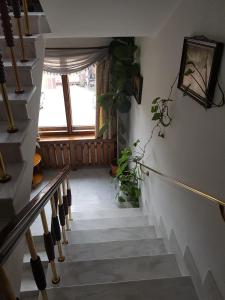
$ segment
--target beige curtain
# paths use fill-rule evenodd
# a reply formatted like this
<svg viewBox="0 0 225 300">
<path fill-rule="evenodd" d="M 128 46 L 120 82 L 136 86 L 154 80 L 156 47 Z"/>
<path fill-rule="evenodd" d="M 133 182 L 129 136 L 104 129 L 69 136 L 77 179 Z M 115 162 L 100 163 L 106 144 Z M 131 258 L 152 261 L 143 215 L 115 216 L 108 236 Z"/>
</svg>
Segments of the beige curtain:
<svg viewBox="0 0 225 300">
<path fill-rule="evenodd" d="M 113 116 L 111 111 L 109 112 L 105 112 L 102 107 L 99 106 L 98 101 L 98 96 L 102 94 L 104 94 L 110 91 L 110 59 L 106 59 L 101 62 L 97 64 L 96 75 L 96 100 L 97 98 L 96 107 L 96 138 L 99 137 L 99 131 L 106 122 L 107 119 L 108 123 L 108 128 L 104 133 L 102 138 L 105 139 L 111 139 L 115 137 L 115 124 L 116 124 L 114 116 Z"/>
<path fill-rule="evenodd" d="M 60 74 L 64 75 L 74 73 L 82 70 L 86 68 L 94 63 L 102 61 L 107 56 L 108 52 L 108 47 L 103 47 L 99 48 L 79 48 L 75 49 L 65 48 L 59 49 L 61 48 L 52 49 L 46 48 L 45 52 L 44 65 L 44 71 L 52 73 Z"/>
</svg>

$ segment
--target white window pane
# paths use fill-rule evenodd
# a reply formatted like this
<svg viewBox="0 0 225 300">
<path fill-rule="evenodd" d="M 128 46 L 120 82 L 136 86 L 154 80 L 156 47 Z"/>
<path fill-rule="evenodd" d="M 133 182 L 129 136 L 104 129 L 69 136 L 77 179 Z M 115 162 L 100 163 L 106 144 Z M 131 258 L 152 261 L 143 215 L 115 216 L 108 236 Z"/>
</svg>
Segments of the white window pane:
<svg viewBox="0 0 225 300">
<path fill-rule="evenodd" d="M 73 126 L 77 127 L 82 126 L 95 126 L 96 116 L 96 69 L 95 65 L 94 65 L 74 74 L 69 75 L 69 79 L 70 91 L 72 111 Z"/>
<path fill-rule="evenodd" d="M 43 75 L 42 84 L 41 101 L 40 105 L 39 122 L 39 127 L 62 127 L 67 126 L 65 111 L 64 99 L 63 92 L 61 76 L 60 75 L 52 74 L 44 72 Z"/>
</svg>

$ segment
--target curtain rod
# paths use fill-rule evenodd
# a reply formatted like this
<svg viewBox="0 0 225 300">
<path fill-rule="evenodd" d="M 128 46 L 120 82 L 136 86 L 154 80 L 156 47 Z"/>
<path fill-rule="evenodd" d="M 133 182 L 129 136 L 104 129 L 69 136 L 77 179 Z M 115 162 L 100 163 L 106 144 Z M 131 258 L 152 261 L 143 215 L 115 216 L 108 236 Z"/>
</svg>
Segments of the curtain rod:
<svg viewBox="0 0 225 300">
<path fill-rule="evenodd" d="M 97 47 L 83 47 L 69 48 L 61 47 L 63 48 L 54 47 L 56 48 L 52 47 L 47 47 L 44 49 L 49 50 L 81 50 L 96 49 L 105 49 L 110 47 L 108 46 L 101 46 Z"/>
</svg>

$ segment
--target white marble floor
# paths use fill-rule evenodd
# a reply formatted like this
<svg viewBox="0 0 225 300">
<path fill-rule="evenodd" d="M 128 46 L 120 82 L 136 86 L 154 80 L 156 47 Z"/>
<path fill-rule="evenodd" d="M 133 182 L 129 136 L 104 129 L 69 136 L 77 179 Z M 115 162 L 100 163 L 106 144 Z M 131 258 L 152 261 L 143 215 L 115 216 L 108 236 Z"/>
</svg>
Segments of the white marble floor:
<svg viewBox="0 0 225 300">
<path fill-rule="evenodd" d="M 115 200 L 116 194 L 115 183 L 113 178 L 109 174 L 109 169 L 95 168 L 93 169 L 81 169 L 70 174 L 70 181 L 73 198 L 73 205 L 75 211 L 96 210 L 100 210 L 116 208 L 118 207 Z"/>
<path fill-rule="evenodd" d="M 72 192 L 73 200 L 74 200 L 73 205 L 76 211 L 91 210 L 91 209 L 100 210 L 106 209 L 117 208 L 117 205 L 115 200 L 116 194 L 116 188 L 114 180 L 109 174 L 109 169 L 105 168 L 90 168 L 86 169 L 82 169 L 75 171 L 71 171 L 70 176 L 70 183 Z M 44 170 L 44 180 L 36 189 L 31 192 L 31 199 L 55 176 L 57 175 L 57 170 Z"/>
<path fill-rule="evenodd" d="M 117 194 L 115 182 L 113 178 L 109 174 L 109 169 L 105 168 L 90 168 L 86 169 L 82 169 L 75 171 L 71 171 L 70 176 L 70 182 L 72 194 L 72 208 L 73 212 L 85 213 L 95 211 L 103 211 L 103 217 L 104 215 L 104 211 L 109 210 L 121 210 L 118 206 L 116 200 L 116 194 Z M 44 172 L 44 180 L 36 189 L 32 191 L 31 195 L 31 199 L 43 189 L 49 181 L 57 175 L 58 170 L 48 170 Z M 42 228 L 39 216 L 32 226 L 32 231 L 34 235 L 39 233 Z M 45 208 L 47 216 L 50 216 L 51 214 L 50 204 L 48 203 Z M 50 218 L 48 217 L 48 221 L 50 227 Z"/>
</svg>

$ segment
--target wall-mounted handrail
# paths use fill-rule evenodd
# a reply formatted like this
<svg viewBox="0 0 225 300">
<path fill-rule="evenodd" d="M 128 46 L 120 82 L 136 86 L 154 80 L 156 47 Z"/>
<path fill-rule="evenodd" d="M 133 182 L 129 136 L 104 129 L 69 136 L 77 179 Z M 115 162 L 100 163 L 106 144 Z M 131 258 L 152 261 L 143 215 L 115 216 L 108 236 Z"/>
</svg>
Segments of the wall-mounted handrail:
<svg viewBox="0 0 225 300">
<path fill-rule="evenodd" d="M 44 188 L 23 208 L 10 222 L 0 233 L 0 266 L 4 263 L 10 255 L 21 238 L 26 232 L 49 200 L 50 198 L 63 182 L 67 177 L 70 171 L 70 167 L 68 166 L 61 171 L 59 173 L 55 178 L 50 181 L 48 185 Z"/>
<path fill-rule="evenodd" d="M 196 188 L 191 186 L 171 177 L 144 164 L 140 162 L 136 162 L 140 165 L 141 169 L 144 168 L 161 177 L 177 186 L 184 188 L 186 190 L 193 192 L 193 193 L 201 196 L 221 206 L 225 207 L 225 201 L 216 197 L 205 192 L 203 192 Z"/>
</svg>

